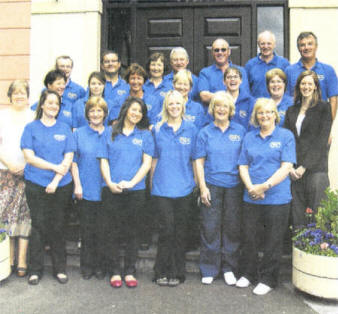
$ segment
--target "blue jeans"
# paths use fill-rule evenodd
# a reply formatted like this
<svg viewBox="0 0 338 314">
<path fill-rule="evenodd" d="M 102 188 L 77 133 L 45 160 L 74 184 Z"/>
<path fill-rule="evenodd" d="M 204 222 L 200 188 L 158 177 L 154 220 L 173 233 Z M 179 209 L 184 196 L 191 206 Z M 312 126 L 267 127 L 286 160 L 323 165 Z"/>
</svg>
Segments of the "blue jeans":
<svg viewBox="0 0 338 314">
<path fill-rule="evenodd" d="M 240 249 L 241 209 L 243 190 L 241 185 L 231 188 L 225 188 L 207 184 L 211 197 L 211 207 L 207 207 L 202 204 L 201 211 L 201 238 L 200 261 L 200 270 L 203 277 L 216 277 L 220 271 L 225 272 L 231 271 L 236 273 L 238 268 Z"/>
</svg>

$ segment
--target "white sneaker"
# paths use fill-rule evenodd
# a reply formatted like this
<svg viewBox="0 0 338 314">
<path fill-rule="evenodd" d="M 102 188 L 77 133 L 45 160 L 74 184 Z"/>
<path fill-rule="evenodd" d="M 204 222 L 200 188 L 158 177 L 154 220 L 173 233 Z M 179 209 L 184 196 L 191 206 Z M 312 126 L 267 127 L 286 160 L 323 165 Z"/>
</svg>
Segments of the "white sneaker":
<svg viewBox="0 0 338 314">
<path fill-rule="evenodd" d="M 258 285 L 254 288 L 253 293 L 257 295 L 264 295 L 270 292 L 273 288 L 270 287 L 262 283 L 258 283 Z"/>
<path fill-rule="evenodd" d="M 235 285 L 237 280 L 236 279 L 233 273 L 234 272 L 227 272 L 225 273 L 224 274 L 224 279 L 226 284 L 230 286 L 233 285 Z"/>
<path fill-rule="evenodd" d="M 202 277 L 202 281 L 201 279 L 202 284 L 209 285 L 212 283 L 214 278 L 212 277 Z"/>
<path fill-rule="evenodd" d="M 250 281 L 246 278 L 242 276 L 236 283 L 236 287 L 243 288 L 245 288 L 249 286 L 250 285 Z"/>
</svg>

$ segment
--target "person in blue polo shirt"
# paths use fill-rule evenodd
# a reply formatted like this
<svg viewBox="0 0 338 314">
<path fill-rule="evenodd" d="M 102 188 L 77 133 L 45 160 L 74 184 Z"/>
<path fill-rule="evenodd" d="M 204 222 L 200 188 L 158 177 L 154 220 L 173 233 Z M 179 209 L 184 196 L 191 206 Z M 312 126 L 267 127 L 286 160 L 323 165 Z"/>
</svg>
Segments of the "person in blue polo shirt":
<svg viewBox="0 0 338 314">
<path fill-rule="evenodd" d="M 63 96 L 63 100 L 66 102 L 74 103 L 75 102 L 79 99 L 83 98 L 85 95 L 85 91 L 83 87 L 71 80 L 71 74 L 73 69 L 74 63 L 71 57 L 69 56 L 60 56 L 56 58 L 55 67 L 55 69 L 60 70 L 64 72 L 66 76 L 66 84 Z"/>
<path fill-rule="evenodd" d="M 186 238 L 188 225 L 187 216 L 190 210 L 192 203 L 192 193 L 195 186 L 193 171 L 193 166 L 192 155 L 197 132 L 195 125 L 192 122 L 183 120 L 185 109 L 183 96 L 178 91 L 174 90 L 168 92 L 163 103 L 162 116 L 162 120 L 155 125 L 152 129 L 155 143 L 155 152 L 151 172 L 152 193 L 158 209 L 159 231 L 158 249 L 154 268 L 155 272 L 155 282 L 159 285 L 177 286 L 180 282 L 184 282 L 185 278 L 185 260 Z"/>
<path fill-rule="evenodd" d="M 61 99 L 60 110 L 57 116 L 57 120 L 66 123 L 72 129 L 72 103 L 65 99 L 63 99 L 63 96 L 67 79 L 63 71 L 57 70 L 50 70 L 46 75 L 44 80 L 44 84 L 47 89 L 57 92 Z M 37 102 L 30 107 L 33 111 L 37 110 L 38 106 L 38 102 Z"/>
<path fill-rule="evenodd" d="M 172 84 L 164 79 L 163 77 L 166 67 L 164 54 L 159 52 L 154 52 L 149 58 L 146 65 L 146 69 L 148 73 L 149 79 L 144 83 L 143 88 L 145 94 L 148 94 L 160 99 L 163 102 L 165 94 L 168 90 L 172 89 Z"/>
<path fill-rule="evenodd" d="M 126 96 L 131 96 L 135 97 L 140 98 L 144 101 L 147 107 L 148 111 L 148 118 L 150 123 L 154 124 L 156 120 L 156 116 L 160 113 L 162 103 L 161 99 L 154 96 L 150 94 L 145 93 L 143 86 L 147 78 L 147 75 L 143 67 L 136 63 L 132 63 L 126 71 L 125 77 L 130 87 L 129 92 Z M 120 110 L 125 99 L 121 98 L 116 101 L 114 101 L 110 110 L 108 118 L 108 123 L 110 124 L 117 120 L 119 115 Z"/>
<path fill-rule="evenodd" d="M 274 51 L 276 44 L 276 39 L 274 34 L 270 31 L 265 31 L 259 33 L 257 41 L 260 52 L 257 56 L 251 59 L 246 63 L 245 68 L 247 74 L 250 87 L 251 95 L 256 98 L 263 97 L 269 97 L 268 89 L 267 88 L 265 77 L 266 72 L 273 68 L 279 68 L 285 70 L 288 65 L 289 67 L 289 62 L 286 58 L 277 55 Z"/>
<path fill-rule="evenodd" d="M 201 207 L 201 235 L 200 268 L 203 284 L 211 284 L 221 271 L 227 286 L 236 284 L 236 275 L 238 272 L 240 247 L 240 238 L 242 191 L 237 164 L 243 138 L 246 132 L 245 128 L 232 120 L 235 113 L 234 99 L 227 93 L 223 91 L 214 93 L 209 106 L 209 112 L 214 117 L 214 121 L 200 131 L 198 135 L 194 152 L 194 159 L 196 159 L 196 171 L 200 189 Z"/>
<path fill-rule="evenodd" d="M 285 71 L 288 81 L 287 92 L 292 98 L 294 95 L 294 88 L 295 88 L 298 76 L 305 70 L 311 70 L 315 72 L 319 78 L 322 100 L 330 102 L 332 117 L 333 121 L 336 115 L 337 108 L 338 82 L 336 73 L 332 66 L 318 61 L 316 57 L 316 52 L 318 47 L 317 36 L 312 32 L 301 32 L 297 38 L 297 46 L 301 56 L 300 60 L 296 63 L 289 66 Z"/>
<path fill-rule="evenodd" d="M 101 139 L 104 135 L 105 130 L 104 121 L 108 113 L 108 108 L 107 104 L 103 98 L 99 96 L 91 96 L 85 106 L 85 115 L 89 123 L 75 130 L 74 135 L 76 146 L 76 150 L 72 166 L 72 172 L 74 184 L 74 194 L 77 200 L 77 205 L 79 209 L 80 221 L 81 248 L 80 261 L 81 272 L 83 279 L 87 280 L 91 278 L 93 274 L 99 279 L 103 279 L 105 274 L 104 259 L 105 254 L 104 247 L 104 239 L 105 235 L 103 231 L 104 219 L 102 214 L 101 193 L 101 189 L 103 181 L 100 170 L 100 163 L 96 156 Z"/>
<path fill-rule="evenodd" d="M 110 274 L 110 283 L 112 287 L 119 288 L 122 284 L 119 248 L 120 233 L 125 235 L 126 246 L 124 260 L 124 281 L 129 288 L 137 287 L 138 283 L 135 277 L 138 244 L 139 216 L 144 207 L 145 197 L 145 177 L 151 166 L 152 157 L 154 153 L 154 142 L 149 129 L 149 124 L 147 116 L 147 107 L 141 99 L 136 97 L 128 97 L 122 107 L 117 121 L 105 136 L 98 152 L 97 156 L 101 161 L 101 171 L 106 185 L 102 190 L 103 213 L 105 221 L 104 228 L 106 235 L 106 249 L 108 270 Z"/>
<path fill-rule="evenodd" d="M 107 50 L 102 53 L 101 59 L 101 69 L 104 74 L 106 79 L 105 92 L 105 100 L 113 102 L 121 100 L 122 104 L 128 96 L 129 90 L 129 85 L 120 77 L 119 73 L 121 66 L 121 61 L 118 53 L 111 50 Z"/>
<path fill-rule="evenodd" d="M 266 85 L 271 98 L 275 102 L 280 119 L 279 126 L 283 126 L 286 112 L 289 107 L 293 105 L 293 98 L 285 93 L 287 84 L 287 80 L 286 75 L 283 70 L 277 68 L 269 70 L 266 74 Z"/>
<path fill-rule="evenodd" d="M 66 258 L 64 234 L 64 222 L 65 210 L 71 198 L 72 192 L 72 179 L 69 170 L 75 149 L 75 145 L 72 133 L 68 126 L 56 119 L 60 109 L 60 95 L 54 91 L 46 90 L 42 92 L 36 112 L 36 119 L 25 127 L 21 140 L 21 146 L 26 162 L 24 173 L 26 184 L 25 192 L 32 219 L 32 228 L 30 240 L 30 272 L 28 283 L 34 285 L 38 284 L 42 276 L 44 263 L 44 242 L 50 244 L 53 269 L 53 273 L 57 280 L 64 285 L 68 280 L 66 273 Z"/>
<path fill-rule="evenodd" d="M 231 53 L 231 50 L 228 42 L 221 38 L 218 38 L 213 42 L 212 47 L 212 54 L 215 62 L 213 65 L 203 68 L 200 72 L 199 77 L 198 88 L 202 102 L 207 107 L 213 95 L 216 91 L 226 90 L 226 86 L 224 84 L 224 72 L 229 66 L 238 67 L 242 74 L 242 82 L 240 88 L 250 93 L 246 72 L 242 67 L 232 64 L 229 58 Z"/>
<path fill-rule="evenodd" d="M 83 126 L 88 125 L 88 121 L 85 112 L 86 103 L 91 96 L 104 97 L 104 90 L 106 82 L 104 75 L 100 72 L 93 72 L 89 75 L 88 82 L 88 90 L 85 97 L 78 100 L 73 104 L 72 111 L 72 120 L 73 118 L 72 126 L 74 129 Z M 108 107 L 108 113 L 112 102 L 107 99 L 105 99 Z M 104 123 L 107 124 L 107 121 Z"/>
<path fill-rule="evenodd" d="M 242 222 L 243 238 L 241 270 L 241 278 L 237 281 L 236 286 L 242 288 L 247 287 L 252 283 L 258 283 L 252 292 L 257 295 L 264 295 L 268 293 L 277 285 L 284 234 L 288 225 L 290 207 L 291 193 L 289 173 L 294 163 L 296 163 L 295 138 L 290 131 L 278 126 L 279 118 L 276 106 L 273 100 L 265 98 L 259 98 L 256 103 L 252 115 L 252 123 L 260 128 L 246 134 L 243 143 L 238 163 L 241 178 L 245 186 Z M 264 226 L 263 237 L 263 258 L 261 262 L 258 261 L 258 242 L 257 235 L 259 226 Z"/>
</svg>

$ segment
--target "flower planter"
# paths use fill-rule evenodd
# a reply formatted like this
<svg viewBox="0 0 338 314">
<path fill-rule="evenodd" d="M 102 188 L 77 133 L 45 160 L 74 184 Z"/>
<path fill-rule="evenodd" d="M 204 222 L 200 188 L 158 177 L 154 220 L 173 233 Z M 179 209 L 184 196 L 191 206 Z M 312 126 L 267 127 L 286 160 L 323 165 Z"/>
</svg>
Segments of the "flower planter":
<svg viewBox="0 0 338 314">
<path fill-rule="evenodd" d="M 294 286 L 300 290 L 315 296 L 330 299 L 338 299 L 338 257 L 331 257 L 309 254 L 294 247 L 293 250 L 292 262 L 293 266 L 292 275 L 292 281 Z"/>
<path fill-rule="evenodd" d="M 10 249 L 9 242 L 10 244 L 9 238 L 7 235 L 6 238 L 1 242 L 0 243 L 0 281 L 1 281 L 7 278 L 10 274 L 11 270 L 10 265 L 10 261 L 9 257 L 10 253 Z"/>
</svg>

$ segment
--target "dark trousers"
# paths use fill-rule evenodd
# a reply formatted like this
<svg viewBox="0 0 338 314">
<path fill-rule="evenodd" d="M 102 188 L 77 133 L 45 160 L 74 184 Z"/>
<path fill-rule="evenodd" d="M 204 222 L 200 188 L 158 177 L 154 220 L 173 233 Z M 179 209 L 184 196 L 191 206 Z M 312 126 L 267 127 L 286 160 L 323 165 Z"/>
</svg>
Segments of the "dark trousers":
<svg viewBox="0 0 338 314">
<path fill-rule="evenodd" d="M 241 185 L 231 188 L 225 188 L 207 184 L 211 197 L 211 208 L 202 204 L 201 209 L 201 239 L 200 262 L 200 270 L 203 277 L 215 277 L 219 274 L 220 270 L 224 273 L 231 271 L 237 274 L 239 261 L 240 247 L 241 211 L 242 199 L 242 194 L 243 190 Z"/>
<path fill-rule="evenodd" d="M 123 192 L 122 194 L 112 194 L 108 187 L 104 187 L 102 192 L 103 212 L 105 236 L 105 250 L 107 269 L 111 276 L 122 274 L 122 269 L 120 263 L 120 251 L 121 233 L 126 243 L 124 262 L 124 275 L 130 275 L 135 274 L 136 270 L 135 265 L 137 260 L 139 229 L 139 211 L 143 210 L 145 199 L 145 190 Z"/>
<path fill-rule="evenodd" d="M 72 194 L 72 184 L 57 188 L 55 194 L 47 194 L 44 187 L 34 184 L 27 180 L 25 191 L 28 205 L 30 209 L 30 213 L 32 222 L 32 226 L 30 240 L 30 273 L 35 274 L 42 275 L 44 263 L 44 244 L 48 243 L 51 249 L 50 251 L 54 274 L 66 272 L 66 255 L 64 233 L 65 235 L 64 226 L 65 209 L 68 204 Z"/>
<path fill-rule="evenodd" d="M 288 225 L 289 214 L 290 208 L 290 204 L 280 205 L 262 205 L 252 204 L 244 202 L 243 209 L 243 225 L 242 229 L 243 235 L 243 242 L 241 263 L 242 275 L 252 282 L 258 281 L 272 287 L 277 286 L 281 258 L 283 247 L 283 238 Z M 258 246 L 259 242 L 257 238 L 257 230 L 260 225 L 263 225 L 263 251 L 264 255 L 261 262 L 258 261 Z"/>
<path fill-rule="evenodd" d="M 306 208 L 310 208 L 316 213 L 322 199 L 326 199 L 325 190 L 329 185 L 329 180 L 327 172 L 317 172 L 313 173 L 306 171 L 301 179 L 292 182 L 291 186 L 293 199 L 291 205 L 292 218 L 292 222 L 293 226 L 297 226 L 306 225 L 308 222 L 305 215 Z"/>
<path fill-rule="evenodd" d="M 168 278 L 178 278 L 183 282 L 185 278 L 185 254 L 187 230 L 187 216 L 191 207 L 192 195 L 187 195 L 189 196 L 178 198 L 154 197 L 157 205 L 159 226 L 159 235 L 157 253 L 154 269 L 155 271 L 155 278 L 167 277 Z"/>
<path fill-rule="evenodd" d="M 103 228 L 104 222 L 104 218 L 102 212 L 102 203 L 95 201 L 81 200 L 77 202 L 77 207 L 79 212 L 80 222 L 81 248 L 80 256 L 80 260 L 81 270 L 83 271 L 104 270 L 104 244 L 105 240 Z"/>
</svg>

